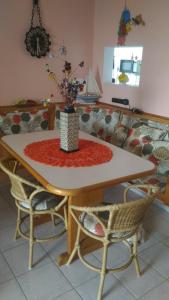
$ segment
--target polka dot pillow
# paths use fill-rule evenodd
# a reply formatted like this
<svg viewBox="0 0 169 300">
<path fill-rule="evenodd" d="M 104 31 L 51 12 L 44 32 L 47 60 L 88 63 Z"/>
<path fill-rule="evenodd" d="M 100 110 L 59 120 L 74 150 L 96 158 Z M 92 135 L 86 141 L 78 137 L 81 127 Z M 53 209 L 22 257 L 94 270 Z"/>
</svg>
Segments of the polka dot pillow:
<svg viewBox="0 0 169 300">
<path fill-rule="evenodd" d="M 151 161 L 157 166 L 157 175 L 162 175 L 169 176 L 169 142 L 165 141 L 153 141 L 150 143 L 146 143 L 148 144 L 143 145 L 142 150 L 142 156 Z"/>
<path fill-rule="evenodd" d="M 128 136 L 126 140 L 123 148 L 140 156 L 142 155 L 142 149 L 143 145 L 145 145 L 155 140 L 159 140 L 161 135 L 162 135 L 163 131 L 160 129 L 155 128 L 144 125 L 134 128 L 130 128 L 128 134 Z"/>
<path fill-rule="evenodd" d="M 0 116 L 0 123 L 1 133 L 8 135 L 11 134 L 24 133 L 28 132 L 44 130 L 48 129 L 48 118 L 49 120 L 48 112 L 45 108 L 41 110 L 33 110 L 30 112 L 12 112 L 4 114 Z"/>
</svg>

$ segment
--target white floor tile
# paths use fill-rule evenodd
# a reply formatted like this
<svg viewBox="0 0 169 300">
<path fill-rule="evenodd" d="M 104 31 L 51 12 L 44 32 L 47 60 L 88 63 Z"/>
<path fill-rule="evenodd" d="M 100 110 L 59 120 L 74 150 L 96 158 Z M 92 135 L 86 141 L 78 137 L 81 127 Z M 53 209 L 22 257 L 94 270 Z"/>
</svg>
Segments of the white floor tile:
<svg viewBox="0 0 169 300">
<path fill-rule="evenodd" d="M 135 298 L 128 292 L 126 288 L 122 286 L 120 282 L 112 276 L 111 275 L 107 275 L 105 280 L 103 294 L 103 299 L 108 300 L 123 300 L 121 299 L 130 300 L 134 300 Z M 99 276 L 96 277 L 88 281 L 84 284 L 80 286 L 77 288 L 77 292 L 79 293 L 83 300 L 96 300 L 99 286 Z"/>
<path fill-rule="evenodd" d="M 144 223 L 144 227 L 151 235 L 151 236 L 159 241 L 161 241 L 168 237 L 169 237 L 169 232 L 168 228 L 169 226 L 169 222 L 163 217 L 161 213 L 155 215 L 151 216 L 152 217 L 146 219 Z"/>
<path fill-rule="evenodd" d="M 149 248 L 158 243 L 158 240 L 152 236 L 152 234 L 146 231 L 145 232 L 145 240 L 141 243 L 139 244 L 138 242 L 138 253 L 139 253 L 144 250 Z M 144 226 L 143 227 L 144 229 Z"/>
<path fill-rule="evenodd" d="M 169 298 L 169 283 L 168 281 L 161 284 L 161 285 L 155 288 L 141 298 L 140 300 L 157 300 L 155 299 L 160 300 L 158 299 L 163 300 L 168 300 Z"/>
<path fill-rule="evenodd" d="M 85 266 L 84 265 L 80 260 L 77 260 L 73 262 L 68 266 L 66 266 L 66 265 L 60 268 L 62 272 L 63 272 L 65 276 L 71 283 L 75 288 L 85 282 L 91 278 L 95 277 L 98 274 L 94 271 L 93 271 Z M 85 256 L 85 259 L 97 266 L 99 266 L 100 265 L 98 261 L 95 257 L 90 254 L 90 255 Z"/>
<path fill-rule="evenodd" d="M 9 184 L 5 182 L 4 184 L 0 184 L 0 280 L 0 300 L 66 300 L 70 299 L 75 300 L 96 300 L 99 281 L 99 277 L 97 273 L 89 269 L 79 261 L 73 262 L 69 267 L 65 266 L 59 268 L 55 265 L 56 257 L 67 249 L 67 243 L 66 234 L 57 240 L 41 244 L 42 245 L 35 245 L 35 250 L 34 261 L 36 264 L 32 271 L 28 271 L 28 242 L 21 238 L 16 241 L 13 240 L 13 234 L 15 229 L 16 219 L 16 213 L 15 204 L 9 190 Z M 136 299 L 143 300 L 169 300 L 169 295 L 169 276 L 169 214 L 162 209 L 155 205 L 152 205 L 146 217 L 145 223 L 145 227 L 148 232 L 148 240 L 144 243 L 138 246 L 138 250 L 141 263 L 141 267 L 146 272 L 139 278 L 137 279 L 134 265 L 122 272 L 107 275 L 104 287 L 104 299 L 117 300 L 132 300 Z M 109 251 L 108 262 L 108 266 L 116 266 L 124 261 L 128 256 L 128 250 L 121 244 L 111 246 Z M 105 192 L 105 201 L 116 202 L 122 198 L 124 187 L 118 185 L 117 187 L 111 188 Z M 36 233 L 41 234 L 48 234 L 54 232 L 50 223 L 37 227 Z M 87 256 L 94 263 L 98 265 L 101 258 L 101 249 Z M 132 199 L 138 198 L 138 195 L 130 194 Z M 19 284 L 15 281 L 13 273 L 17 276 Z"/>
<path fill-rule="evenodd" d="M 42 246 L 50 257 L 51 257 L 52 260 L 56 262 L 57 257 L 62 253 L 66 252 L 67 250 L 67 237 L 65 233 L 64 235 L 59 238 L 59 239 L 52 241 L 46 242 L 48 243 L 43 243 Z"/>
<path fill-rule="evenodd" d="M 0 284 L 3 283 L 4 283 L 9 280 L 14 278 L 14 277 L 8 265 L 2 255 L 0 253 Z"/>
<path fill-rule="evenodd" d="M 56 266 L 52 263 L 51 263 L 36 269 L 34 269 L 30 272 L 26 273 L 20 277 L 19 276 L 18 280 L 25 294 L 29 300 L 52 300 L 70 290 L 72 290 L 72 287 L 65 278 Z"/>
<path fill-rule="evenodd" d="M 107 266 L 110 268 L 117 267 L 124 261 L 129 258 L 129 253 L 130 253 L 128 248 L 122 243 L 117 243 L 115 244 L 114 244 L 109 247 L 107 261 Z M 96 256 L 99 261 L 102 261 L 102 253 L 103 253 L 102 249 L 96 250 L 98 251 L 93 252 L 94 256 Z"/>
<path fill-rule="evenodd" d="M 52 299 L 55 300 L 81 300 L 82 299 L 77 293 L 75 290 L 71 290 L 73 291 L 70 291 L 66 293 L 61 296 L 56 298 L 57 299 Z"/>
<path fill-rule="evenodd" d="M 52 260 L 56 261 L 57 256 L 62 253 L 67 251 L 67 235 L 65 232 L 64 235 L 63 235 L 57 239 L 46 242 L 41 244 L 42 246 L 51 258 Z M 36 233 L 37 236 L 41 236 L 42 237 L 47 235 L 45 234 L 52 235 L 58 233 L 57 228 L 55 228 L 52 223 L 53 222 L 48 222 L 48 223 L 37 226 Z M 62 227 L 63 229 L 63 225 L 61 225 L 60 227 L 59 231 Z"/>
<path fill-rule="evenodd" d="M 169 247 L 161 243 L 159 243 L 148 249 L 140 253 L 140 257 L 141 257 L 155 269 L 163 276 L 166 278 L 169 278 Z"/>
<path fill-rule="evenodd" d="M 27 300 L 20 288 L 18 284 L 15 280 L 11 280 L 1 285 L 0 286 L 0 299 L 3 300 Z"/>
<path fill-rule="evenodd" d="M 162 212 L 163 210 L 153 203 L 152 203 L 149 208 L 146 214 L 146 216 L 147 218 L 155 216 Z"/>
<path fill-rule="evenodd" d="M 0 212 L 0 229 L 3 229 L 11 225 L 15 225 L 16 223 L 16 215 L 13 210 L 9 208 L 10 209 L 1 209 Z"/>
<path fill-rule="evenodd" d="M 15 229 L 16 225 L 14 224 L 2 229 L 0 229 L 0 249 L 1 251 L 5 251 L 12 248 L 16 247 L 21 244 L 26 243 L 27 243 L 27 241 L 21 237 L 16 240 L 14 239 Z"/>
<path fill-rule="evenodd" d="M 23 243 L 25 244 L 20 245 L 17 247 L 11 249 L 4 252 L 4 255 L 8 263 L 15 275 L 16 276 L 18 276 L 24 273 L 29 271 L 28 266 L 28 256 L 29 248 L 28 243 Z M 34 249 L 34 260 L 33 258 L 34 264 L 33 268 L 38 268 L 43 265 L 48 263 L 51 262 L 51 261 L 47 254 L 42 248 L 39 244 L 35 244 Z"/>
<path fill-rule="evenodd" d="M 169 222 L 169 212 L 160 207 L 156 205 L 153 206 L 156 208 L 156 211 L 154 215 L 157 215 L 155 214 L 161 215 L 162 219 L 165 218 L 163 219 L 167 219 L 165 220 Z"/>
<path fill-rule="evenodd" d="M 159 285 L 165 280 L 162 276 L 152 268 L 141 260 L 139 258 L 140 267 L 142 272 L 143 272 L 142 276 L 138 277 L 137 277 L 134 263 L 124 271 L 114 273 L 114 277 L 115 275 L 129 291 L 137 298 L 138 298 L 144 295 L 145 293 Z"/>
</svg>

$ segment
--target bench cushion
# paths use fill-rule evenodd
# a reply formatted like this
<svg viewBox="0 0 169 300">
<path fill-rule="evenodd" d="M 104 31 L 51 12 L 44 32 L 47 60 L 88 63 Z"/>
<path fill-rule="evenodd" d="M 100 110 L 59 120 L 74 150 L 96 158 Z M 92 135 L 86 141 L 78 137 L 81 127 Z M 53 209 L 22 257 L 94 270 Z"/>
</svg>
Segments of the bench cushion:
<svg viewBox="0 0 169 300">
<path fill-rule="evenodd" d="M 81 106 L 76 109 L 79 114 L 79 125 L 80 129 L 99 138 L 115 145 L 123 148 L 128 151 L 140 156 L 153 162 L 157 168 L 156 175 L 150 176 L 136 180 L 139 183 L 153 183 L 158 185 L 161 191 L 164 191 L 169 175 L 169 160 L 168 156 L 169 146 L 169 125 L 167 124 L 145 119 L 140 115 L 136 116 L 120 111 L 113 111 L 113 108 L 107 108 L 96 106 Z M 55 125 L 59 128 L 60 114 L 60 108 L 58 107 L 56 111 Z"/>
<path fill-rule="evenodd" d="M 118 138 L 118 135 L 114 134 L 114 133 L 119 121 L 119 117 L 120 113 L 114 111 L 110 108 L 103 108 L 88 106 L 82 106 L 77 108 L 76 112 L 79 114 L 79 126 L 80 130 L 81 130 L 99 138 L 111 143 L 113 142 L 113 140 Z M 56 109 L 55 120 L 55 128 L 59 128 L 60 126 L 60 111 L 61 107 L 58 106 Z"/>
<path fill-rule="evenodd" d="M 141 126 L 135 128 L 135 127 L 130 128 L 128 134 L 128 136 L 125 142 L 123 147 L 124 149 L 134 153 L 141 156 L 143 146 L 153 141 L 158 140 L 163 136 L 163 130 L 145 125 L 141 125 Z"/>
<path fill-rule="evenodd" d="M 11 134 L 24 133 L 28 132 L 44 130 L 48 129 L 48 122 L 49 118 L 47 109 L 36 110 L 36 108 L 31 110 L 33 111 L 22 111 L 24 112 L 17 111 L 5 113 L 0 115 L 0 129 L 2 134 L 6 134 L 7 135 Z"/>
<path fill-rule="evenodd" d="M 165 141 L 152 141 L 152 142 L 145 144 L 142 149 L 142 156 L 151 161 L 157 166 L 157 173 L 158 175 L 162 175 L 169 176 L 169 142 Z"/>
</svg>

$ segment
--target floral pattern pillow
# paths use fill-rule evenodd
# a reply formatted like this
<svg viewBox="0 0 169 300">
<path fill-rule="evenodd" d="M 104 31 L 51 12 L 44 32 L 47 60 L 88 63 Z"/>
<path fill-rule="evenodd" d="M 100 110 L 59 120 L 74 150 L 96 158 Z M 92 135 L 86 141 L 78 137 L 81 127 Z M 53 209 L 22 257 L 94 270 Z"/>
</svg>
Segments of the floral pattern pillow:
<svg viewBox="0 0 169 300">
<path fill-rule="evenodd" d="M 47 130 L 48 128 L 48 122 L 49 118 L 48 111 L 47 109 L 37 110 L 35 109 L 30 112 L 18 112 L 20 111 L 10 112 L 5 114 L 1 114 L 0 117 L 0 125 L 1 133 L 6 135 L 13 134 L 30 132 L 34 131 Z"/>
<path fill-rule="evenodd" d="M 141 126 L 135 128 L 135 127 L 130 128 L 128 132 L 128 136 L 126 140 L 123 148 L 140 156 L 142 155 L 142 147 L 146 144 L 148 144 L 152 142 L 152 141 L 159 140 L 163 132 L 163 130 L 145 125 L 141 125 Z"/>
<path fill-rule="evenodd" d="M 80 107 L 76 110 L 79 114 L 79 123 L 80 129 L 84 131 L 92 134 L 101 138 L 105 140 L 109 140 L 109 135 L 110 137 L 111 132 L 113 132 L 118 122 L 119 118 L 119 113 L 115 112 L 111 109 L 94 107 L 93 108 L 88 106 L 89 107 Z"/>
<path fill-rule="evenodd" d="M 76 112 L 78 112 L 79 116 L 79 126 L 80 130 L 84 131 L 92 135 L 111 143 L 112 139 L 113 133 L 119 121 L 119 114 L 118 112 L 114 112 L 112 109 L 95 107 L 89 106 L 81 106 L 77 108 Z M 60 107 L 57 107 L 55 116 L 55 127 L 58 128 L 60 127 Z"/>
<path fill-rule="evenodd" d="M 117 125 L 114 132 L 112 136 L 112 144 L 114 144 L 116 146 L 123 147 L 124 144 L 128 135 L 128 131 L 129 129 L 125 126 L 122 124 L 118 124 L 120 125 Z"/>
<path fill-rule="evenodd" d="M 100 236 L 104 236 L 105 235 L 103 227 L 97 220 L 94 216 L 88 214 L 83 212 L 79 217 L 80 221 L 83 225 L 85 229 L 93 234 Z"/>
<path fill-rule="evenodd" d="M 169 142 L 165 141 L 161 141 L 157 140 L 159 141 L 153 141 L 150 143 L 143 145 L 142 152 L 142 156 L 151 161 L 157 166 L 157 175 L 162 175 L 169 176 Z"/>
</svg>

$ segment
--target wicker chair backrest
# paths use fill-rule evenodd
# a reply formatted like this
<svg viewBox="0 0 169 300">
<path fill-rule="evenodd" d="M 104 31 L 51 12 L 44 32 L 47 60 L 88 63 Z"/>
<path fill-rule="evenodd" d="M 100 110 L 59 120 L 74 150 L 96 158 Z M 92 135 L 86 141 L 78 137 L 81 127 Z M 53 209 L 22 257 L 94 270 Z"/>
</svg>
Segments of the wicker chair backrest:
<svg viewBox="0 0 169 300">
<path fill-rule="evenodd" d="M 147 193 L 149 194 L 143 198 L 138 199 L 133 201 L 116 204 L 108 205 L 93 207 L 87 207 L 71 206 L 71 212 L 74 218 L 80 227 L 86 232 L 80 217 L 79 218 L 79 214 L 81 215 L 87 214 L 93 218 L 93 220 L 101 225 L 104 231 L 105 235 L 113 234 L 114 233 L 119 232 L 123 233 L 128 232 L 132 232 L 136 231 L 139 226 L 143 221 L 147 210 L 154 198 L 154 194 Z"/>
<path fill-rule="evenodd" d="M 30 193 L 27 193 L 26 188 L 26 186 L 32 188 L 32 191 L 34 188 L 34 190 L 38 188 L 39 187 L 35 185 L 21 177 L 13 173 L 15 170 L 15 164 L 13 164 L 13 168 L 12 170 L 12 165 L 9 166 L 9 164 L 8 160 L 3 160 L 5 161 L 0 161 L 0 167 L 8 176 L 10 180 L 11 184 L 11 193 L 14 198 L 20 201 L 24 201 L 28 202 L 30 201 L 29 196 Z"/>
</svg>

